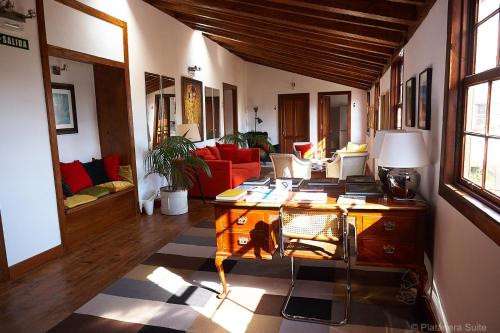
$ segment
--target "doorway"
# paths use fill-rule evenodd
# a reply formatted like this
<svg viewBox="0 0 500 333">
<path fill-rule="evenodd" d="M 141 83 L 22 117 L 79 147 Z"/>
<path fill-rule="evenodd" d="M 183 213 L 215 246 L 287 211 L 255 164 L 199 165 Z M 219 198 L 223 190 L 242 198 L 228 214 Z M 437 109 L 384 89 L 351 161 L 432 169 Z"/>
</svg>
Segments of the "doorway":
<svg viewBox="0 0 500 333">
<path fill-rule="evenodd" d="M 293 142 L 307 142 L 310 140 L 309 125 L 309 93 L 303 93 L 301 94 L 279 94 L 278 97 L 279 121 L 279 138 L 280 148 L 282 153 L 293 153 Z"/>
<path fill-rule="evenodd" d="M 237 86 L 231 85 L 232 84 L 223 83 L 223 99 L 224 121 L 224 135 L 232 134 L 238 131 L 238 115 L 237 104 Z"/>
<path fill-rule="evenodd" d="M 322 157 L 329 157 L 337 150 L 346 146 L 351 137 L 350 125 L 351 121 L 351 91 L 341 91 L 339 92 L 322 92 L 318 93 L 318 149 L 322 151 Z"/>
</svg>

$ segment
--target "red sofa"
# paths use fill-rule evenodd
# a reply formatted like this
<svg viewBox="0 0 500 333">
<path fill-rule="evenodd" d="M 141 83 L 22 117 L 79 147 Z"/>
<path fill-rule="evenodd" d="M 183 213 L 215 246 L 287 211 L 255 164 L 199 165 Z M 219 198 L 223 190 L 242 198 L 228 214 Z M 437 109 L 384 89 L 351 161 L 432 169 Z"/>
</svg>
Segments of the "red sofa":
<svg viewBox="0 0 500 333">
<path fill-rule="evenodd" d="M 228 189 L 233 188 L 241 184 L 246 180 L 252 177 L 260 176 L 261 171 L 260 160 L 260 152 L 258 148 L 238 149 L 236 154 L 225 154 L 221 151 L 217 156 L 218 149 L 214 154 L 207 155 L 208 148 L 197 149 L 193 154 L 199 157 L 203 158 L 208 165 L 211 171 L 212 177 L 207 176 L 205 173 L 201 172 L 197 175 L 203 189 L 203 193 L 205 197 L 214 197 Z M 189 192 L 189 196 L 197 197 L 201 196 L 199 185 L 195 181 L 195 184 Z M 212 153 L 216 147 L 210 147 Z M 228 145 L 217 145 L 220 146 L 230 146 Z"/>
</svg>

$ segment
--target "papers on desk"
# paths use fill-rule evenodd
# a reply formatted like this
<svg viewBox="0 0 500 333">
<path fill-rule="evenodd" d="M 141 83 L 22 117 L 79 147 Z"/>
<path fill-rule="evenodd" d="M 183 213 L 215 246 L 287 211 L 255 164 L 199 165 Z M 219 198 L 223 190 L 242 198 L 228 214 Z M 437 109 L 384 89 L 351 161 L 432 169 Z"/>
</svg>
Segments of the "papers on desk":
<svg viewBox="0 0 500 333">
<path fill-rule="evenodd" d="M 289 196 L 289 191 L 284 191 L 273 189 L 267 189 L 265 190 L 254 191 L 246 197 L 246 202 L 253 203 L 281 203 L 287 200 Z"/>
<path fill-rule="evenodd" d="M 337 204 L 342 205 L 364 204 L 366 204 L 366 196 L 352 195 L 340 195 L 338 199 L 337 200 Z"/>
<path fill-rule="evenodd" d="M 295 192 L 291 202 L 298 203 L 312 203 L 312 204 L 316 203 L 318 204 L 327 202 L 327 193 L 321 192 Z"/>
</svg>

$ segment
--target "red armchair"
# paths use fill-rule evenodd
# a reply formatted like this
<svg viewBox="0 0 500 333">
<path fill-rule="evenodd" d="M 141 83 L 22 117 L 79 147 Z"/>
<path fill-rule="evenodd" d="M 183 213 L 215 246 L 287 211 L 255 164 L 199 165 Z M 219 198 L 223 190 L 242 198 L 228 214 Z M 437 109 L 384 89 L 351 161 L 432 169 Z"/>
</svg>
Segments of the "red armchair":
<svg viewBox="0 0 500 333">
<path fill-rule="evenodd" d="M 234 161 L 226 160 L 205 160 L 211 171 L 212 177 L 207 176 L 205 173 L 198 173 L 199 184 L 195 182 L 193 188 L 189 191 L 189 195 L 193 197 L 197 197 L 201 196 L 200 183 L 205 197 L 214 197 L 228 189 L 238 186 L 248 179 L 253 177 L 260 176 L 261 169 L 260 162 L 260 152 L 258 148 L 250 148 L 248 149 L 238 149 L 241 151 L 251 151 L 251 162 L 238 163 L 238 160 Z"/>
</svg>

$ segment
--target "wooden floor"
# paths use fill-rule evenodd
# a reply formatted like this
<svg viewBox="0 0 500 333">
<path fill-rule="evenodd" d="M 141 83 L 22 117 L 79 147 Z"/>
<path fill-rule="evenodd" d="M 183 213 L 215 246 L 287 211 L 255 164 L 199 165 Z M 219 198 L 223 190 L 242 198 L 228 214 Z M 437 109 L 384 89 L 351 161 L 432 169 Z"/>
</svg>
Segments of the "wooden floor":
<svg viewBox="0 0 500 333">
<path fill-rule="evenodd" d="M 213 219 L 213 207 L 207 203 L 205 206 L 200 200 L 190 200 L 190 210 L 188 214 L 175 217 L 162 216 L 157 210 L 153 216 L 143 216 L 137 221 L 114 226 L 110 231 L 53 261 L 15 281 L 0 283 L 0 332 L 44 332 L 60 322 L 78 308 L 152 254 L 180 233 L 186 230 L 191 226 L 207 219 Z"/>
</svg>

